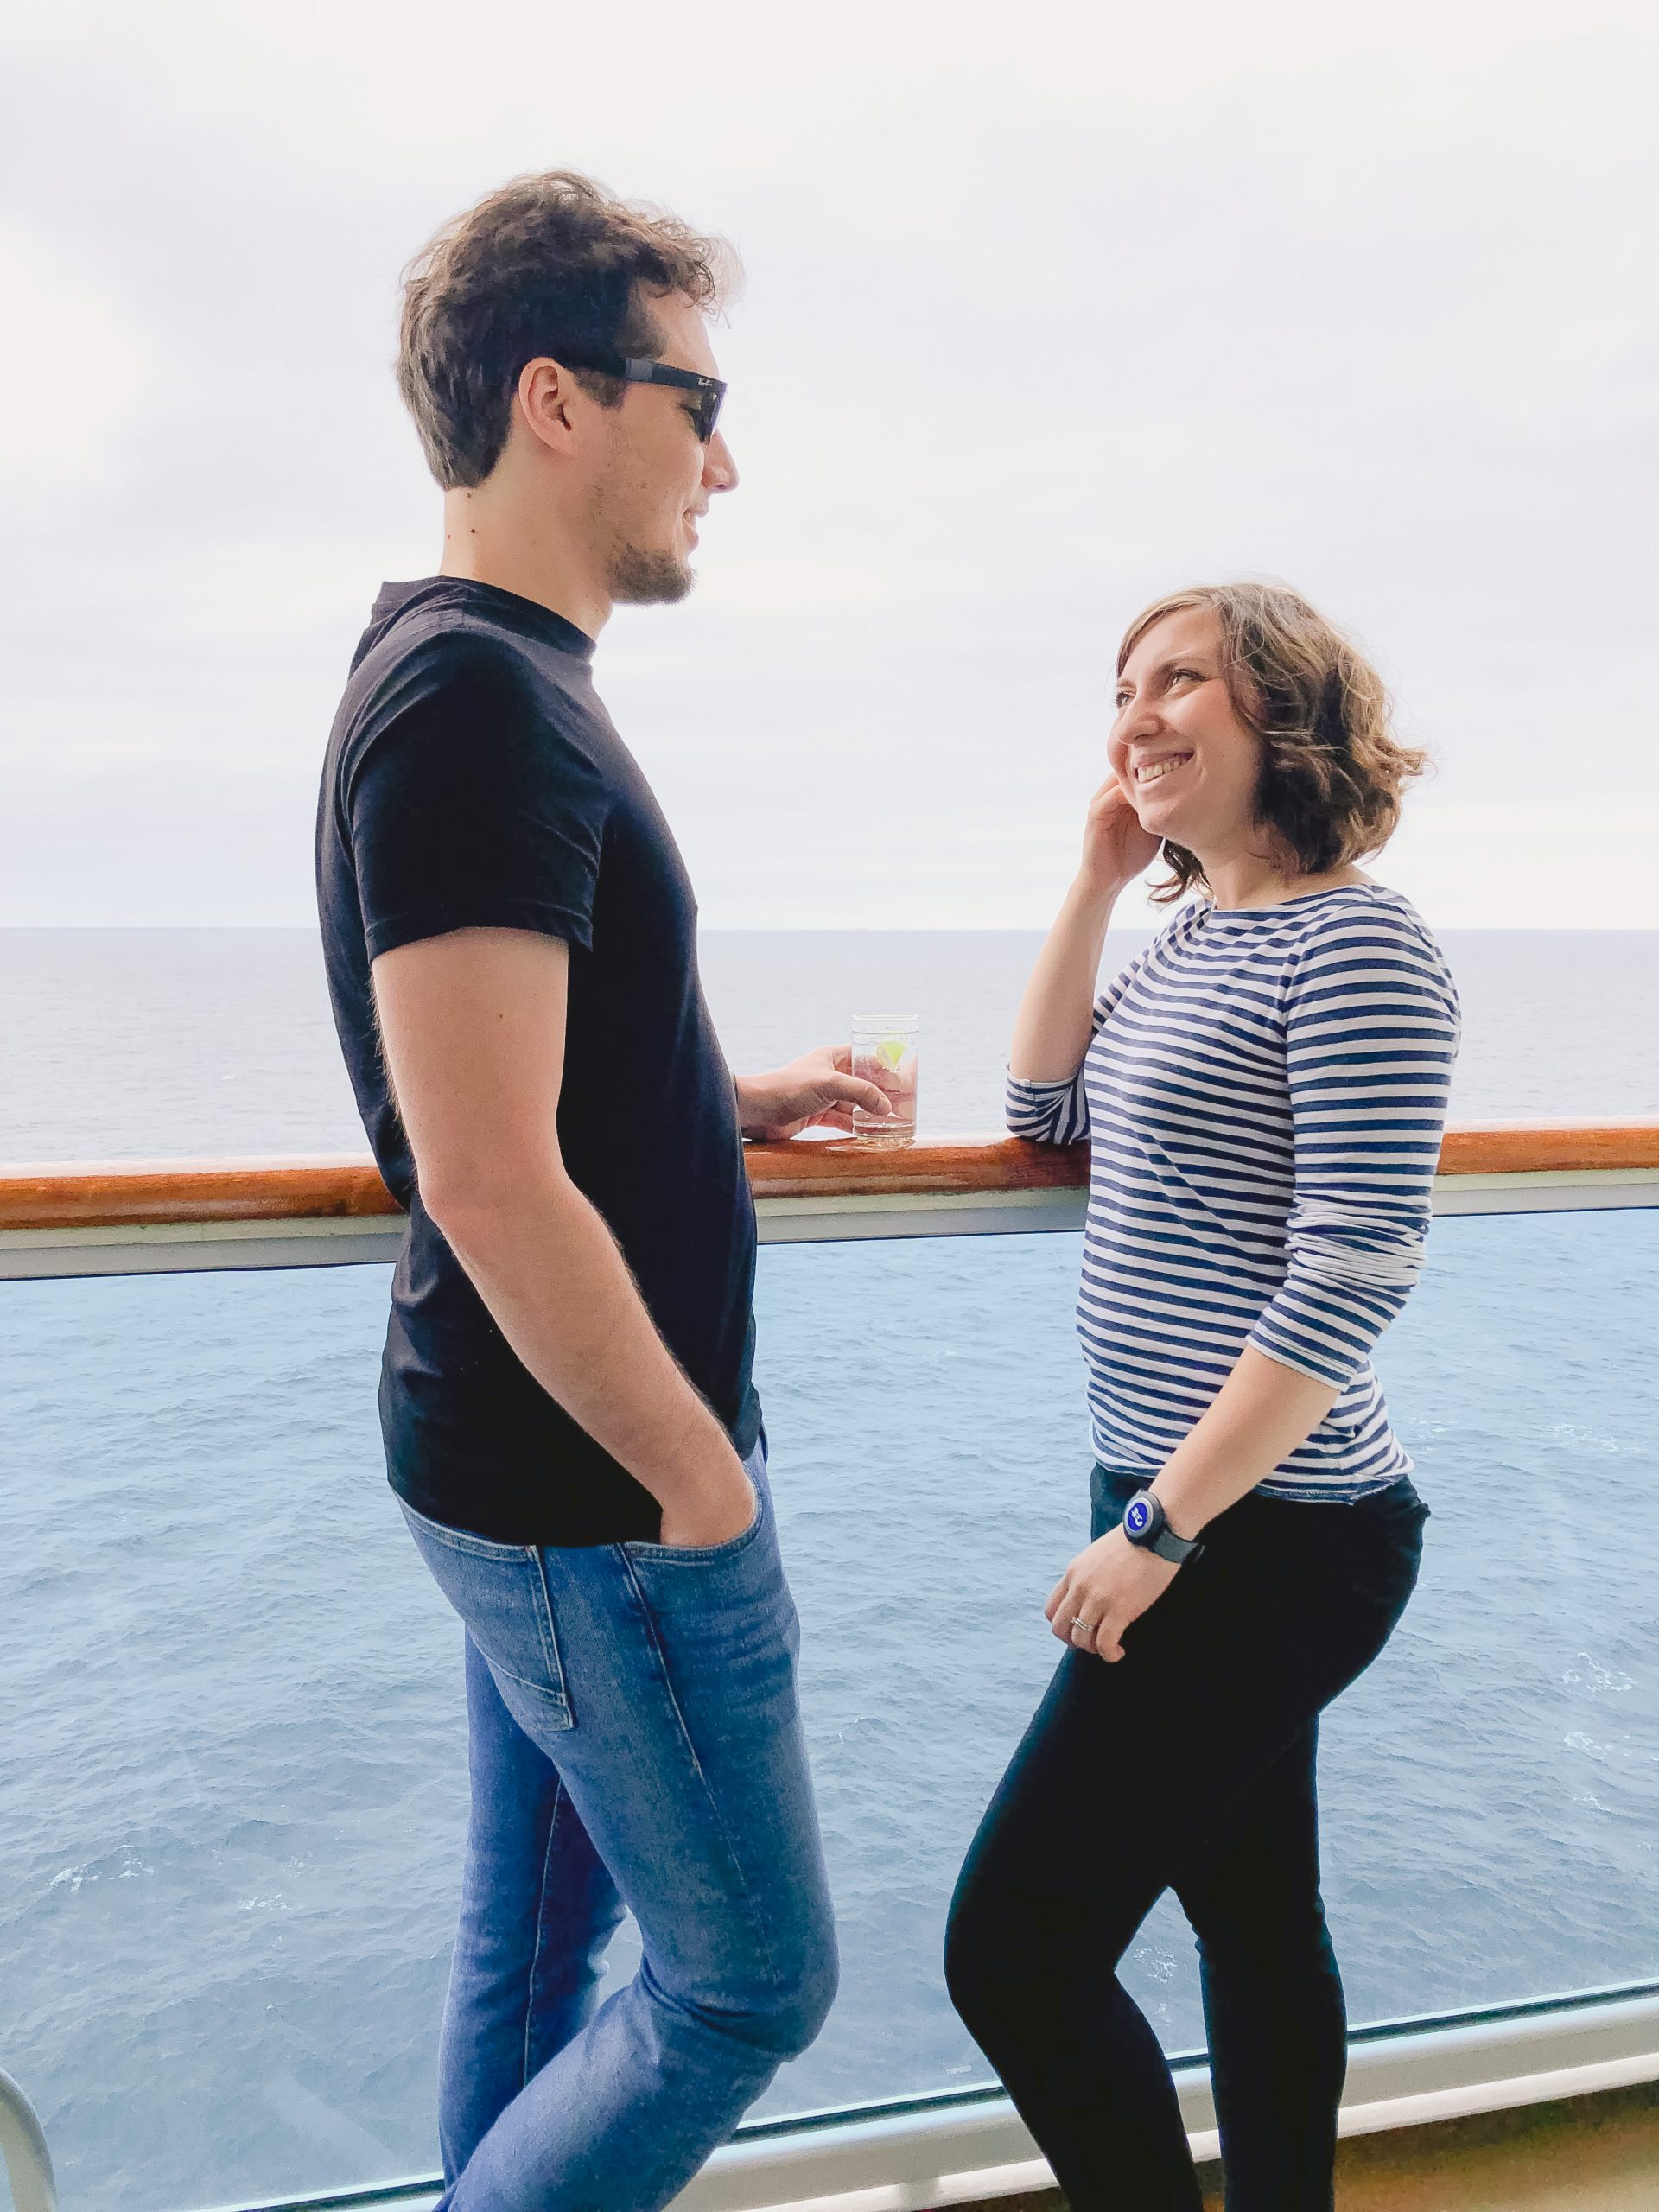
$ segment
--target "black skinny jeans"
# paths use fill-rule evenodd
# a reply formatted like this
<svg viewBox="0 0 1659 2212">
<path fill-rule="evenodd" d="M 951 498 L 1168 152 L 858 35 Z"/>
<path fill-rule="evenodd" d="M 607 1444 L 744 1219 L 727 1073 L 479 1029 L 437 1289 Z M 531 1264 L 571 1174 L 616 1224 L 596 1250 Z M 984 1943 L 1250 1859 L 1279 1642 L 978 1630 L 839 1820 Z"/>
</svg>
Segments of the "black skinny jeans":
<svg viewBox="0 0 1659 2212">
<path fill-rule="evenodd" d="M 1069 1652 L 1013 1759 L 970 1848 L 950 1911 L 944 1968 L 953 2002 L 1027 2122 L 1076 2212 L 1202 2212 L 1170 2072 L 1152 2029 L 1117 1980 L 1118 1965 L 1154 1900 L 1173 1887 L 1198 1936 L 1205 2021 L 1230 2212 L 1330 2212 L 1346 2026 L 1342 1986 L 1319 1897 L 1315 1766 L 1319 1713 L 1376 1656 L 1415 1583 L 1427 1510 L 1406 1480 L 1357 1504 L 1297 1503 L 1248 1496 L 1211 1523 L 1203 1550 L 1126 1636 L 1121 1662 Z M 1112 1528 L 1145 1477 L 1095 1470 L 1093 1534 Z"/>
</svg>

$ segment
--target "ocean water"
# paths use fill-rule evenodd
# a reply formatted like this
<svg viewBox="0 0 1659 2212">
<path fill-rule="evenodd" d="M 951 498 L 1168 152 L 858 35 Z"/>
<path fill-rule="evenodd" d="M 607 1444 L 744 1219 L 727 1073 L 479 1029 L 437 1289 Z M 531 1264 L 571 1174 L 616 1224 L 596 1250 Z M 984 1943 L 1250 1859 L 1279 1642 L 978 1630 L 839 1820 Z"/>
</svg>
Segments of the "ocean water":
<svg viewBox="0 0 1659 2212">
<path fill-rule="evenodd" d="M 171 2212 L 431 2171 L 434 2044 L 457 1884 L 464 1788 L 457 1636 L 385 1496 L 372 1398 L 389 1270 L 366 1268 L 0 1285 L 0 2056 L 43 2109 L 68 2202 L 97 2212 Z M 1433 1514 L 1422 1586 L 1389 1652 L 1330 1716 L 1324 1744 L 1326 1892 L 1357 2022 L 1659 1975 L 1659 1683 L 1650 1569 L 1659 1548 L 1659 1212 L 1444 1220 L 1425 1280 L 1378 1357 Z M 846 1954 L 843 1993 L 827 2032 L 764 2101 L 768 2114 L 974 2083 L 985 2071 L 944 2000 L 937 1962 L 944 1910 L 963 1846 L 1054 1662 L 1040 1602 L 1086 1529 L 1086 1440 L 1070 1316 L 1078 1240 L 1057 1236 L 772 1248 L 761 1255 L 759 1357 L 781 1527 L 804 1621 L 803 1696 Z M 359 1148 L 306 939 L 297 932 L 0 935 L 0 1159 Z M 992 1126 L 1001 1046 L 1034 938 L 848 937 L 710 940 L 709 991 L 734 1059 L 759 1064 L 838 1032 L 860 996 L 912 998 L 927 1023 L 922 1114 L 933 1128 Z M 1494 936 L 1450 941 L 1471 1017 L 1460 1117 L 1659 1113 L 1659 939 Z M 1202 2043 L 1191 1938 L 1161 1906 L 1145 1928 L 1127 1974 L 1171 2050 Z M 625 1929 L 612 1971 L 632 1970 Z"/>
<path fill-rule="evenodd" d="M 331 1028 L 315 934 L 303 931 L 0 931 L 0 1162 L 363 1150 L 363 1140 Z M 739 1070 L 777 1065 L 813 1045 L 846 1038 L 855 1012 L 915 1010 L 923 1020 L 919 1122 L 925 1135 L 1001 1128 L 1001 1072 L 1017 1002 L 1041 938 L 1039 931 L 705 932 L 701 952 L 706 988 L 729 1058 Z M 1643 932 L 1452 931 L 1444 939 L 1460 986 L 1466 1023 L 1452 1114 L 1465 1122 L 1535 1116 L 1643 1116 L 1659 1113 L 1659 931 Z M 1145 936 L 1114 933 L 1108 964 L 1128 959 Z"/>
</svg>

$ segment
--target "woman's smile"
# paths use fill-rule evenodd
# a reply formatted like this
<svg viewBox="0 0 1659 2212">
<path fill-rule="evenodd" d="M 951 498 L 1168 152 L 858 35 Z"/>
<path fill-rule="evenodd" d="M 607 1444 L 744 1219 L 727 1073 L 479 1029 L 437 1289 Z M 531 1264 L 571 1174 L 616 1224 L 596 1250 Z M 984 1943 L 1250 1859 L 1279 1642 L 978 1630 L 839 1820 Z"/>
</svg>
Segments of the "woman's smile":
<svg viewBox="0 0 1659 2212">
<path fill-rule="evenodd" d="M 1179 751 L 1144 759 L 1135 764 L 1134 776 L 1136 785 L 1142 788 L 1161 780 L 1193 759 L 1192 751 Z"/>
</svg>

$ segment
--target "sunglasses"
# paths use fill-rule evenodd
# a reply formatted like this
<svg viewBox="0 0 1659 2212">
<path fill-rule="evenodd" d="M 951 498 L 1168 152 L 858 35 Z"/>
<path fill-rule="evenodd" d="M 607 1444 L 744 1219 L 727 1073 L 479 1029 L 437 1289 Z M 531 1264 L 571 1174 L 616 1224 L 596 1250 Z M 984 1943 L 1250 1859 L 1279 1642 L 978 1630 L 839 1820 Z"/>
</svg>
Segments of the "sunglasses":
<svg viewBox="0 0 1659 2212">
<path fill-rule="evenodd" d="M 570 364 L 629 383 L 664 385 L 692 394 L 696 402 L 691 418 L 699 441 L 706 445 L 711 440 L 728 388 L 725 381 L 655 360 L 596 355 Z"/>
</svg>

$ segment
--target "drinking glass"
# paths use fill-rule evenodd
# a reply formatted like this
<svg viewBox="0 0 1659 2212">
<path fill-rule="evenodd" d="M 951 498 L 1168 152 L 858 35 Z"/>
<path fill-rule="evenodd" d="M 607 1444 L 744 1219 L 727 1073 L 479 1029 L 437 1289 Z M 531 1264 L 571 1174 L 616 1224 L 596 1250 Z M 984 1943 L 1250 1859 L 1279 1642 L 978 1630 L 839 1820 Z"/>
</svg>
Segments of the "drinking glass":
<svg viewBox="0 0 1659 2212">
<path fill-rule="evenodd" d="M 916 1128 L 919 1019 L 914 1014 L 855 1015 L 851 1042 L 853 1075 L 879 1086 L 887 1095 L 893 1109 L 890 1116 L 882 1117 L 855 1105 L 852 1116 L 853 1135 L 861 1141 L 871 1145 L 906 1145 L 914 1141 Z"/>
</svg>

